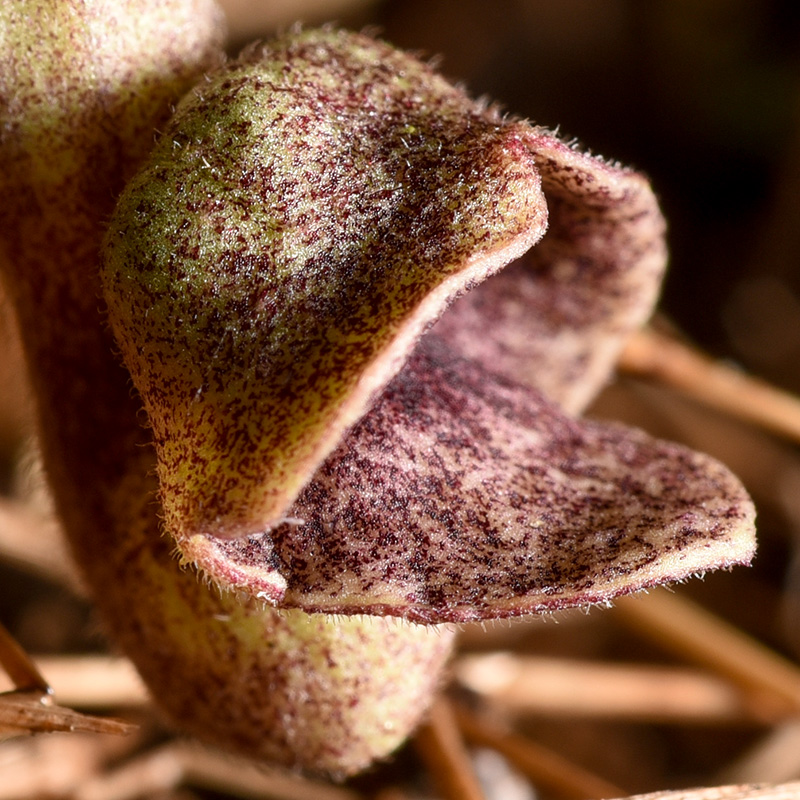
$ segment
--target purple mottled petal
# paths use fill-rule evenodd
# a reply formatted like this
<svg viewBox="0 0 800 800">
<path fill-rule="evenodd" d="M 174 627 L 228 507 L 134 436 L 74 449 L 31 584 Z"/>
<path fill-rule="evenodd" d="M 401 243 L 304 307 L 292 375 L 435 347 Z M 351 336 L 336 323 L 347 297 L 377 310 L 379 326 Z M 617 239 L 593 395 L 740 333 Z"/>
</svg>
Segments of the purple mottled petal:
<svg viewBox="0 0 800 800">
<path fill-rule="evenodd" d="M 270 539 L 208 540 L 206 554 L 232 585 L 255 594 L 264 591 L 257 578 L 265 559 L 286 578 L 286 589 L 279 603 L 311 611 L 399 615 L 415 621 L 439 622 L 510 616 L 607 601 L 614 596 L 709 569 L 748 561 L 753 552 L 753 507 L 737 479 L 720 463 L 675 444 L 659 441 L 622 426 L 574 420 L 534 390 L 491 374 L 476 363 L 456 357 L 431 334 L 374 407 L 326 461 L 291 509 L 292 520 L 271 531 Z"/>
<path fill-rule="evenodd" d="M 663 218 L 649 184 L 641 175 L 576 151 L 546 132 L 532 132 L 530 140 L 549 210 L 549 230 L 541 242 L 500 274 L 491 278 L 457 301 L 436 326 L 436 331 L 465 355 L 477 359 L 494 372 L 538 388 L 570 412 L 582 411 L 606 380 L 626 339 L 648 318 L 655 303 L 666 260 Z"/>
</svg>

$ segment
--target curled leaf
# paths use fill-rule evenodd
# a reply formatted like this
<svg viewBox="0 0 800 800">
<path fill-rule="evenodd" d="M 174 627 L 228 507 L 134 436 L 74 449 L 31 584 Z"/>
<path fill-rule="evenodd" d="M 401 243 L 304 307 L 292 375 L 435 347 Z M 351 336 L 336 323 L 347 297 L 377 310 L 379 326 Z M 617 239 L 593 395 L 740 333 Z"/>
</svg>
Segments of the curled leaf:
<svg viewBox="0 0 800 800">
<path fill-rule="evenodd" d="M 534 158 L 524 141 L 528 126 L 503 122 L 496 113 L 473 102 L 416 59 L 363 36 L 331 31 L 314 31 L 284 38 L 246 55 L 183 102 L 145 168 L 122 196 L 108 240 L 105 283 L 112 323 L 154 428 L 167 525 L 180 543 L 197 533 L 236 536 L 256 533 L 279 521 L 313 471 L 401 365 L 422 330 L 462 288 L 498 270 L 541 238 L 547 219 Z"/>
</svg>

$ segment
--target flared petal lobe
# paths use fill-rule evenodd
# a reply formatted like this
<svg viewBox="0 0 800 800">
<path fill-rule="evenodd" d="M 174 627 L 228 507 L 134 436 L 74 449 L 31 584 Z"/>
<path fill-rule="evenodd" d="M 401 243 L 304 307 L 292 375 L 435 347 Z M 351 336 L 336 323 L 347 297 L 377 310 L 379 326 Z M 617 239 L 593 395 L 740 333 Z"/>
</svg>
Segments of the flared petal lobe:
<svg viewBox="0 0 800 800">
<path fill-rule="evenodd" d="M 575 420 L 528 386 L 505 381 L 475 362 L 456 357 L 431 333 L 421 343 L 411 361 L 325 463 L 291 509 L 293 520 L 278 527 L 269 539 L 218 541 L 208 547 L 226 581 L 257 592 L 254 576 L 265 562 L 290 578 L 282 604 L 333 613 L 392 614 L 427 623 L 513 616 L 605 602 L 616 596 L 661 583 L 680 580 L 708 569 L 747 562 L 752 557 L 754 508 L 741 484 L 726 468 L 709 457 L 620 425 Z"/>
<path fill-rule="evenodd" d="M 542 186 L 548 205 L 549 225 L 546 237 L 519 260 L 457 300 L 437 324 L 436 332 L 462 354 L 477 360 L 493 372 L 534 387 L 572 414 L 582 411 L 608 379 L 623 344 L 650 317 L 659 292 L 667 258 L 664 220 L 649 183 L 639 174 L 575 150 L 546 131 L 533 130 L 529 142 L 542 178 Z"/>
</svg>

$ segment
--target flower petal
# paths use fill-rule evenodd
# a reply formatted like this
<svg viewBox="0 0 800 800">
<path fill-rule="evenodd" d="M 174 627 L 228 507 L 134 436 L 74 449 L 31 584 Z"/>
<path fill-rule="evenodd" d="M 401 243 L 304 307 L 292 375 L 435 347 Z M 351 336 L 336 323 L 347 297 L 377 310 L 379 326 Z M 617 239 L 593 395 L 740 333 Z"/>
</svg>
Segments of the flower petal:
<svg viewBox="0 0 800 800">
<path fill-rule="evenodd" d="M 538 388 L 572 414 L 583 410 L 605 382 L 626 339 L 649 318 L 658 294 L 666 260 L 663 218 L 648 182 L 640 175 L 575 150 L 547 133 L 531 132 L 531 144 L 549 209 L 549 229 L 543 240 L 513 264 L 457 300 L 437 324 L 435 331 L 468 357 L 477 359 L 492 371 Z"/>
<path fill-rule="evenodd" d="M 295 519 L 274 529 L 268 538 L 232 541 L 204 539 L 204 556 L 230 585 L 258 593 L 258 565 L 265 561 L 285 575 L 287 587 L 280 604 L 331 613 L 392 614 L 423 622 L 459 621 L 526 614 L 607 601 L 614 596 L 707 570 L 749 561 L 754 547 L 752 503 L 734 475 L 713 459 L 621 426 L 574 420 L 529 387 L 504 380 L 471 361 L 457 358 L 432 334 L 424 339 L 410 362 L 321 468 L 290 511 Z"/>
<path fill-rule="evenodd" d="M 112 324 L 154 427 L 166 523 L 184 557 L 220 583 L 276 604 L 314 612 L 391 614 L 427 623 L 507 616 L 594 602 L 705 569 L 746 561 L 752 552 L 752 505 L 737 480 L 713 460 L 621 428 L 574 421 L 541 395 L 537 386 L 570 411 L 581 409 L 605 379 L 624 338 L 649 315 L 664 265 L 663 220 L 643 177 L 573 150 L 541 129 L 501 120 L 411 58 L 369 38 L 327 30 L 287 36 L 269 48 L 246 55 L 183 103 L 148 165 L 121 199 L 108 241 L 105 283 Z M 423 331 L 456 295 L 498 271 L 543 236 L 546 217 L 543 185 L 554 219 L 539 251 L 450 312 L 397 376 Z"/>
</svg>

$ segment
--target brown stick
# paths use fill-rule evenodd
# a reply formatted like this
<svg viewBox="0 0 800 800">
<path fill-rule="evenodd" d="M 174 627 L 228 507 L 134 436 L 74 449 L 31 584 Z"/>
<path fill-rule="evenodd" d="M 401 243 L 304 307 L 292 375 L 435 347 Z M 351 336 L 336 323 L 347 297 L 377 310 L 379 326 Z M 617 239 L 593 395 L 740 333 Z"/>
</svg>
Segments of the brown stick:
<svg viewBox="0 0 800 800">
<path fill-rule="evenodd" d="M 742 692 L 718 677 L 696 670 L 638 665 L 626 665 L 552 658 L 513 656 L 503 653 L 463 657 L 455 664 L 456 676 L 462 684 L 512 713 L 534 713 L 555 716 L 603 717 L 686 723 L 774 722 L 786 715 L 765 717 L 760 706 L 751 706 Z"/>
<path fill-rule="evenodd" d="M 199 746 L 177 742 L 173 742 L 126 763 L 117 769 L 97 778 L 81 788 L 80 800 L 130 800 L 171 790 L 183 785 L 227 793 L 240 798 L 273 798 L 277 800 L 361 800 L 357 792 L 282 772 L 263 769 L 251 762 Z"/>
<path fill-rule="evenodd" d="M 0 694 L 0 733 L 14 735 L 41 732 L 72 732 L 79 731 L 120 735 L 127 735 L 135 730 L 136 726 L 121 720 L 104 717 L 87 716 L 64 707 L 53 705 L 48 696 L 38 691 L 25 691 Z"/>
<path fill-rule="evenodd" d="M 800 668 L 735 627 L 690 601 L 662 590 L 656 590 L 646 597 L 626 597 L 617 601 L 615 613 L 642 633 L 662 645 L 729 678 L 742 687 L 778 701 L 785 709 L 795 712 L 800 711 Z"/>
<path fill-rule="evenodd" d="M 626 792 L 613 784 L 570 762 L 558 754 L 521 736 L 508 733 L 463 709 L 458 709 L 457 714 L 458 723 L 467 738 L 474 743 L 492 748 L 505 757 L 537 786 L 546 788 L 568 800 L 578 800 L 606 798 L 624 796 Z"/>
<path fill-rule="evenodd" d="M 16 688 L 23 691 L 32 690 L 48 695 L 51 691 L 50 686 L 41 674 L 31 658 L 1 623 L 0 625 L 0 664 L 8 675 Z"/>
<path fill-rule="evenodd" d="M 427 721 L 418 731 L 414 740 L 415 747 L 420 757 L 426 765 L 439 791 L 445 800 L 485 800 L 485 796 L 479 783 L 459 730 L 454 712 L 449 702 L 440 697 L 433 705 Z"/>
<path fill-rule="evenodd" d="M 790 394 L 714 360 L 670 337 L 649 329 L 636 333 L 623 351 L 618 363 L 622 371 L 635 376 L 660 382 L 710 407 L 758 426 L 796 442 L 800 442 L 800 399 Z"/>
</svg>

